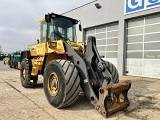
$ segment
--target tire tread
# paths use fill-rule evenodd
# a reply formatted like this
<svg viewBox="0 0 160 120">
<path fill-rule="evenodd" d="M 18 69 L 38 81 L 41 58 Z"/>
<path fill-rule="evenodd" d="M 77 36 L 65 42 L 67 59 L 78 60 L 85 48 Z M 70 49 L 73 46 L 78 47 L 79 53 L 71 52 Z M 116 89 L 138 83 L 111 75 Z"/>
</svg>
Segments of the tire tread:
<svg viewBox="0 0 160 120">
<path fill-rule="evenodd" d="M 112 63 L 108 61 L 104 61 L 107 68 L 109 72 L 112 76 L 112 83 L 118 83 L 119 81 L 119 76 L 118 72 L 116 68 Z"/>
<path fill-rule="evenodd" d="M 64 75 L 65 73 L 66 85 L 66 89 L 65 93 L 66 91 L 65 95 L 66 93 L 65 99 L 60 108 L 66 107 L 71 105 L 78 99 L 80 88 L 80 80 L 77 69 L 76 68 L 72 62 L 67 60 L 61 60 L 59 63 L 63 69 Z"/>
</svg>

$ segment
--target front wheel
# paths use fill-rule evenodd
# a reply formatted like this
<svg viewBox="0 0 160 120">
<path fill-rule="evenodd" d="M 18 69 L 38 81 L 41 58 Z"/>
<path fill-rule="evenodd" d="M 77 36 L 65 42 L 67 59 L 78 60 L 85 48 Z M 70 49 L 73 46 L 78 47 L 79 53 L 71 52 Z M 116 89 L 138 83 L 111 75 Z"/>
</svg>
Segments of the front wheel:
<svg viewBox="0 0 160 120">
<path fill-rule="evenodd" d="M 112 78 L 110 83 L 119 83 L 119 76 L 118 72 L 116 68 L 112 63 L 108 61 L 103 61 L 105 62 L 105 66 L 106 66 L 108 70 L 111 75 Z"/>
<path fill-rule="evenodd" d="M 43 79 L 44 77 L 43 83 L 44 91 L 47 98 L 50 104 L 57 108 L 61 108 L 69 106 L 73 104 L 78 98 L 80 89 L 80 84 L 79 86 L 80 80 L 79 75 L 77 70 L 73 63 L 67 60 L 54 60 L 50 62 L 49 62 L 45 69 Z"/>
<path fill-rule="evenodd" d="M 21 63 L 20 74 L 21 85 L 26 88 L 31 88 L 35 87 L 36 83 L 37 85 L 38 76 L 33 76 L 31 75 L 31 71 L 29 67 L 29 64 L 28 59 L 23 59 Z"/>
</svg>

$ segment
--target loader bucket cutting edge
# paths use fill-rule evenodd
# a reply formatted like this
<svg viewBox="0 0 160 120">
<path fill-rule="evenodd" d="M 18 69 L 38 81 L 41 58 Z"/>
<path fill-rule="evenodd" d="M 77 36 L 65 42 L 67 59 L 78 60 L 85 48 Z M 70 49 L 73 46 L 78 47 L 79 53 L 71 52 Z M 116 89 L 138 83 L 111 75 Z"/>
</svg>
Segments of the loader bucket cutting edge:
<svg viewBox="0 0 160 120">
<path fill-rule="evenodd" d="M 131 86 L 131 81 L 124 81 L 124 82 L 113 84 L 108 85 L 104 86 L 99 89 L 99 99 L 96 105 L 95 104 L 95 109 L 101 114 L 102 114 L 103 117 L 107 117 L 113 113 L 114 113 L 123 109 L 124 108 L 128 107 L 130 103 L 128 99 L 127 93 Z"/>
</svg>

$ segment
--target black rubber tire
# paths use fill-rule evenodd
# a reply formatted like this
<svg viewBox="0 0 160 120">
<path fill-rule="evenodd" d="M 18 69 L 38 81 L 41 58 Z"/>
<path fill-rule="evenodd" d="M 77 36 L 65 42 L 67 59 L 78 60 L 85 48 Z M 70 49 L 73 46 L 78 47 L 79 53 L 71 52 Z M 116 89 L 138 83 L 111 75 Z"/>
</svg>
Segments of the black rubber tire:
<svg viewBox="0 0 160 120">
<path fill-rule="evenodd" d="M 118 70 L 116 68 L 111 62 L 105 61 L 105 64 L 108 70 L 112 77 L 112 81 L 109 83 L 119 83 L 119 77 Z"/>
<path fill-rule="evenodd" d="M 23 59 L 21 63 L 20 74 L 21 85 L 26 88 L 31 88 L 35 87 L 36 83 L 37 85 L 38 76 L 33 76 L 31 75 L 31 71 L 29 67 L 29 64 L 28 59 Z M 23 76 L 23 72 L 25 69 L 25 77 Z M 33 80 L 33 82 L 29 81 L 32 80 Z"/>
<path fill-rule="evenodd" d="M 44 71 L 44 77 L 43 75 L 44 80 L 43 81 L 43 85 L 45 94 L 48 100 L 51 105 L 57 108 L 61 108 L 69 106 L 73 104 L 78 98 L 80 90 L 80 78 L 77 70 L 73 63 L 67 60 L 54 60 L 50 62 L 49 62 Z M 59 88 L 58 92 L 56 96 L 51 95 L 49 91 L 48 84 L 48 78 L 51 73 L 55 72 L 58 77 L 59 84 Z"/>
<path fill-rule="evenodd" d="M 13 67 L 16 68 L 16 63 L 17 62 L 13 61 Z"/>
<path fill-rule="evenodd" d="M 13 61 L 9 60 L 9 67 L 12 68 L 12 62 Z"/>
</svg>

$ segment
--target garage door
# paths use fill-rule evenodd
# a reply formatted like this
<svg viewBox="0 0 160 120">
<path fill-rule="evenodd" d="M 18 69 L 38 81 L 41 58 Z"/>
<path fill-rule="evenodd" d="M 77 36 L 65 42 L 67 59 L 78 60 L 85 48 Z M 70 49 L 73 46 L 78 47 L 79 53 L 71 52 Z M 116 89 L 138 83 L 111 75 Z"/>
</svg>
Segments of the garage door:
<svg viewBox="0 0 160 120">
<path fill-rule="evenodd" d="M 97 44 L 97 48 L 99 52 L 100 55 L 104 56 L 104 59 L 109 61 L 112 62 L 117 68 L 117 62 L 118 46 L 118 23 L 111 23 L 113 24 L 109 24 L 95 27 L 84 30 L 86 31 L 86 35 L 85 36 L 87 40 L 88 36 L 95 36 L 96 38 Z"/>
<path fill-rule="evenodd" d="M 126 74 L 129 75 L 139 76 L 146 77 L 156 78 L 160 78 L 160 15 L 151 15 L 153 16 L 142 17 L 144 18 L 139 18 L 131 20 L 128 21 L 127 34 L 127 42 L 126 46 L 127 50 L 126 69 Z"/>
</svg>

